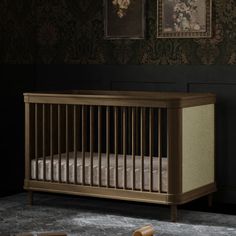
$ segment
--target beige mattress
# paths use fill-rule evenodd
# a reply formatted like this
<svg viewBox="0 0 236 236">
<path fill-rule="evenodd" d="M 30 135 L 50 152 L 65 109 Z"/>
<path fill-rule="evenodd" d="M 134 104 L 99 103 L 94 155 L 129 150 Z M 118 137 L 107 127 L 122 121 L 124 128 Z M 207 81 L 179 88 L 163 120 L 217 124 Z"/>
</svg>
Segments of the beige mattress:
<svg viewBox="0 0 236 236">
<path fill-rule="evenodd" d="M 150 157 L 144 156 L 144 190 L 150 190 Z M 141 160 L 140 156 L 136 156 L 135 167 L 135 189 L 141 189 Z M 158 176 L 159 169 L 157 157 L 153 157 L 153 169 L 152 173 L 153 177 L 153 185 L 152 187 L 154 191 L 159 191 Z M 126 156 L 127 164 L 127 176 L 126 180 L 127 188 L 132 188 L 132 178 L 133 174 L 132 161 L 132 156 L 128 155 Z M 107 159 L 106 154 L 102 154 L 101 169 L 101 182 L 102 186 L 107 186 Z M 123 160 L 123 155 L 118 155 L 118 187 L 122 189 L 124 185 L 123 168 L 124 165 Z M 110 187 L 115 187 L 115 155 L 110 153 L 110 170 L 109 183 Z M 162 158 L 162 187 L 161 191 L 166 192 L 167 190 L 167 158 Z M 90 175 L 91 168 L 90 167 L 90 153 L 85 153 L 85 184 L 89 186 L 91 182 Z M 94 152 L 93 157 L 93 185 L 98 185 L 98 154 Z M 79 151 L 77 154 L 77 183 L 82 185 L 82 155 Z M 72 151 L 69 155 L 69 182 L 74 184 L 74 154 Z M 53 181 L 59 181 L 59 160 L 58 155 L 54 155 L 53 168 Z M 63 152 L 61 162 L 61 178 L 62 182 L 66 182 L 66 154 Z M 51 162 L 50 157 L 46 157 L 46 180 L 51 182 Z M 43 180 L 43 159 L 39 157 L 38 162 L 38 180 Z M 32 159 L 31 164 L 31 178 L 36 180 L 36 161 Z"/>
</svg>

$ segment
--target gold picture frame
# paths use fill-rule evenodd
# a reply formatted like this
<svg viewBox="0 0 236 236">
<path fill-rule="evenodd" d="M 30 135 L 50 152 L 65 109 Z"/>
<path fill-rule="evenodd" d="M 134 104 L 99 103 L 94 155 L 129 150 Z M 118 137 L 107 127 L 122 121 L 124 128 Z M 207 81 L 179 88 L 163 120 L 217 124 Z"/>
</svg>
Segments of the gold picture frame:
<svg viewBox="0 0 236 236">
<path fill-rule="evenodd" d="M 157 38 L 208 38 L 212 36 L 212 0 L 157 0 Z"/>
</svg>

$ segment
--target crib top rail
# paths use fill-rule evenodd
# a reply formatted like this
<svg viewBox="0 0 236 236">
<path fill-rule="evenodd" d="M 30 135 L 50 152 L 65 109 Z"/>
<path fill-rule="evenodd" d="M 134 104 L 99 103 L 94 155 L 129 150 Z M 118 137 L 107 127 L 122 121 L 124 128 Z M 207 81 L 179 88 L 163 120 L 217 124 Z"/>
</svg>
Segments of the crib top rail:
<svg viewBox="0 0 236 236">
<path fill-rule="evenodd" d="M 115 91 L 93 90 L 69 90 L 65 91 L 50 91 L 44 92 L 24 93 L 24 101 L 27 103 L 61 104 L 86 105 L 123 106 L 153 107 L 168 108 L 179 108 L 197 106 L 201 105 L 212 104 L 216 102 L 216 95 L 209 93 L 190 93 L 168 92 L 158 92 L 136 91 Z"/>
</svg>

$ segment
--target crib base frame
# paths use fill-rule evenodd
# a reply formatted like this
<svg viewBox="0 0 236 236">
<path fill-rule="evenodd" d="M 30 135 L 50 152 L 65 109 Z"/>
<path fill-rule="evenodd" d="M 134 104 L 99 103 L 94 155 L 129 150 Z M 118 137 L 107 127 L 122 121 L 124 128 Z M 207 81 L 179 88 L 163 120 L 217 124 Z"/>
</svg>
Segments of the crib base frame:
<svg viewBox="0 0 236 236">
<path fill-rule="evenodd" d="M 59 183 L 47 182 L 31 180 L 25 180 L 24 189 L 29 192 L 29 203 L 33 205 L 33 192 L 44 192 L 53 193 L 68 194 L 73 195 L 94 197 L 115 199 L 118 200 L 123 200 L 149 203 L 169 205 L 171 206 L 171 221 L 176 223 L 177 217 L 177 206 L 207 195 L 211 196 L 216 190 L 216 184 L 214 183 L 209 184 L 186 193 L 178 194 L 174 194 L 160 193 L 144 191 L 136 191 L 124 189 L 120 189 L 101 187 L 94 187 L 78 185 L 73 184 Z"/>
</svg>

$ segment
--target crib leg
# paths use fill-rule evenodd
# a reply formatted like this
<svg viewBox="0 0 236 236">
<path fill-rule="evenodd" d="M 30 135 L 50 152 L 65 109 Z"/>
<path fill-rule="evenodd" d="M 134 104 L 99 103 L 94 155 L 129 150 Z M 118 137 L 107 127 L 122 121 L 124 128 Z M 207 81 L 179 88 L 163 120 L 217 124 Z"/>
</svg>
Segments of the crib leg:
<svg viewBox="0 0 236 236">
<path fill-rule="evenodd" d="M 210 209 L 213 205 L 213 194 L 209 194 L 208 197 L 208 207 L 210 207 Z"/>
<path fill-rule="evenodd" d="M 33 191 L 28 191 L 28 197 L 29 205 L 32 206 L 33 204 Z"/>
<path fill-rule="evenodd" d="M 177 220 L 177 205 L 171 205 L 171 220 L 172 222 L 176 222 Z"/>
</svg>

